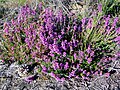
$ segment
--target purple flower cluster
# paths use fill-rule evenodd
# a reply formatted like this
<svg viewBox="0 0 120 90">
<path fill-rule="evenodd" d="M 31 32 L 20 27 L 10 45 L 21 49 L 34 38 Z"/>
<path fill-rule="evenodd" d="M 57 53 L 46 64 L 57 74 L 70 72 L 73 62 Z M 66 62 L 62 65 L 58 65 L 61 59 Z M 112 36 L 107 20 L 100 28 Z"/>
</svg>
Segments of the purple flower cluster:
<svg viewBox="0 0 120 90">
<path fill-rule="evenodd" d="M 102 4 L 98 4 L 98 11 L 101 12 L 102 12 Z"/>
<path fill-rule="evenodd" d="M 94 18 L 84 18 L 80 21 L 74 14 L 66 15 L 64 14 L 62 10 L 58 11 L 56 15 L 54 12 L 51 8 L 42 9 L 42 4 L 40 3 L 38 7 L 39 7 L 39 11 L 32 9 L 27 5 L 22 7 L 19 14 L 18 15 L 17 19 L 12 19 L 10 25 L 6 23 L 4 26 L 4 31 L 10 41 L 6 43 L 12 43 L 10 47 L 15 54 L 9 55 L 11 59 L 11 57 L 13 57 L 19 61 L 24 60 L 26 60 L 26 62 L 33 62 L 31 63 L 37 62 L 41 64 L 42 68 L 42 72 L 46 74 L 50 72 L 50 75 L 58 80 L 63 80 L 73 78 L 78 78 L 80 77 L 86 80 L 90 80 L 88 79 L 93 75 L 99 74 L 101 75 L 105 72 L 103 71 L 105 67 L 103 67 L 107 62 L 111 61 L 114 57 L 115 53 L 114 52 L 112 56 L 107 56 L 107 54 L 103 54 L 109 52 L 110 48 L 106 47 L 101 47 L 106 45 L 103 44 L 106 43 L 107 43 L 106 39 L 107 36 L 108 38 L 108 43 L 110 39 L 113 43 L 117 43 L 120 44 L 120 27 L 117 27 L 116 24 L 119 18 L 115 18 L 112 24 L 108 21 L 110 21 L 110 16 L 104 17 L 103 21 L 99 21 L 98 20 L 99 24 L 93 26 Z M 98 42 L 94 40 L 92 42 L 91 37 L 95 35 L 99 35 L 100 34 L 102 39 L 103 36 L 103 42 L 105 43 L 102 43 L 102 41 Z M 111 40 L 110 35 L 111 37 L 111 32 L 114 32 L 115 37 Z M 101 10 L 101 5 L 99 5 L 98 10 L 102 11 Z M 10 31 L 10 28 L 12 28 L 12 31 Z M 103 29 L 105 30 L 101 30 L 101 28 Z M 94 33 L 94 35 L 91 34 Z M 36 12 L 41 12 L 39 13 Z M 99 45 L 96 44 L 98 43 Z"/>
</svg>

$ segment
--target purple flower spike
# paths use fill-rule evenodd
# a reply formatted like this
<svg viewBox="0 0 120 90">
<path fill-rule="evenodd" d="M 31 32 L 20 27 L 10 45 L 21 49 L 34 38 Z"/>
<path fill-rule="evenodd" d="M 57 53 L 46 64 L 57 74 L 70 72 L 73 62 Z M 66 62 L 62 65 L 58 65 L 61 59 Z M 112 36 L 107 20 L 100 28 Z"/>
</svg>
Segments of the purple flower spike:
<svg viewBox="0 0 120 90">
<path fill-rule="evenodd" d="M 73 71 L 69 74 L 69 77 L 74 77 L 75 75 L 75 70 Z"/>
<path fill-rule="evenodd" d="M 115 41 L 120 41 L 120 37 L 119 35 L 116 39 L 115 37 Z"/>
<path fill-rule="evenodd" d="M 67 43 L 66 39 L 65 41 L 62 41 L 61 45 L 64 50 L 68 50 L 67 49 L 66 45 Z"/>
<path fill-rule="evenodd" d="M 56 76 L 52 71 L 50 74 L 54 79 Z"/>
<path fill-rule="evenodd" d="M 110 16 L 109 14 L 107 18 L 105 18 L 105 27 L 104 25 L 105 29 L 109 24 Z"/>
<path fill-rule="evenodd" d="M 84 69 L 83 74 L 86 74 L 86 70 L 85 71 Z"/>
<path fill-rule="evenodd" d="M 77 47 L 78 43 L 78 41 L 74 39 L 73 40 L 74 47 Z"/>
<path fill-rule="evenodd" d="M 77 26 L 75 24 L 74 29 L 75 30 L 77 30 Z"/>
<path fill-rule="evenodd" d="M 119 18 L 117 16 L 114 20 L 113 24 L 112 25 L 111 30 L 115 27 L 117 22 L 118 22 Z"/>
<path fill-rule="evenodd" d="M 74 58 L 76 61 L 77 57 L 77 54 L 75 52 L 74 54 Z"/>
<path fill-rule="evenodd" d="M 116 28 L 116 32 L 119 36 L 120 32 L 120 27 L 118 28 Z"/>
<path fill-rule="evenodd" d="M 120 50 L 118 53 L 117 51 L 116 57 L 120 57 Z"/>
<path fill-rule="evenodd" d="M 65 78 L 61 78 L 60 82 L 61 80 L 62 84 L 65 80 Z"/>
<path fill-rule="evenodd" d="M 67 30 L 69 31 L 70 30 L 70 26 L 68 24 Z"/>
<path fill-rule="evenodd" d="M 30 76 L 24 79 L 25 81 L 29 83 L 32 82 L 32 81 L 37 79 L 39 77 L 37 75 L 34 75 Z"/>
<path fill-rule="evenodd" d="M 84 57 L 84 52 L 83 51 L 79 51 L 79 57 L 82 57 L 80 58 Z"/>
<path fill-rule="evenodd" d="M 61 81 L 61 79 L 57 76 L 54 78 L 58 81 Z"/>
<path fill-rule="evenodd" d="M 100 71 L 100 77 L 102 75 L 102 71 Z"/>
<path fill-rule="evenodd" d="M 63 52 L 63 56 L 66 57 L 66 52 Z"/>
<path fill-rule="evenodd" d="M 90 71 L 89 73 L 88 71 L 86 75 L 89 76 L 90 75 Z"/>
<path fill-rule="evenodd" d="M 29 83 L 33 81 L 34 80 L 33 77 L 28 77 L 24 79 L 25 81 Z"/>
<path fill-rule="evenodd" d="M 97 12 L 95 11 L 93 11 L 92 16 L 96 16 L 97 14 Z"/>
<path fill-rule="evenodd" d="M 14 19 L 11 20 L 11 21 L 14 26 L 16 23 Z"/>
<path fill-rule="evenodd" d="M 58 63 L 56 62 L 53 63 L 54 70 L 56 70 L 60 68 Z"/>
<path fill-rule="evenodd" d="M 6 61 L 2 60 L 3 63 Z"/>
<path fill-rule="evenodd" d="M 81 65 L 77 64 L 77 68 L 81 67 L 79 66 Z"/>
<path fill-rule="evenodd" d="M 92 26 L 93 19 L 91 18 L 90 17 L 87 24 L 87 28 L 90 29 L 94 26 Z"/>
<path fill-rule="evenodd" d="M 75 76 L 76 79 L 79 79 L 79 76 Z"/>
<path fill-rule="evenodd" d="M 61 54 L 61 53 L 57 44 L 53 44 L 53 48 L 54 52 L 58 53 L 56 54 Z"/>
<path fill-rule="evenodd" d="M 88 50 L 86 50 L 89 55 L 91 53 L 91 49 L 89 45 L 87 49 Z"/>
<path fill-rule="evenodd" d="M 66 70 L 69 68 L 68 63 L 67 61 L 64 67 L 65 71 Z"/>
<path fill-rule="evenodd" d="M 4 31 L 8 36 L 9 32 L 9 27 L 6 27 L 4 30 Z"/>
<path fill-rule="evenodd" d="M 104 75 L 107 77 L 111 76 L 110 75 L 110 73 L 105 73 Z"/>
<path fill-rule="evenodd" d="M 120 36 L 116 37 L 114 40 L 115 42 L 116 40 L 119 45 L 120 43 Z"/>
<path fill-rule="evenodd" d="M 42 71 L 43 73 L 47 73 L 47 68 L 44 66 L 42 66 Z"/>
<path fill-rule="evenodd" d="M 82 21 L 82 26 L 83 28 L 86 22 L 86 18 L 83 18 Z"/>
<path fill-rule="evenodd" d="M 92 60 L 92 58 L 88 58 L 87 60 L 89 65 L 90 64 Z"/>
<path fill-rule="evenodd" d="M 98 11 L 101 12 L 102 10 L 102 4 L 98 4 Z"/>
<path fill-rule="evenodd" d="M 39 9 L 41 12 L 42 8 L 42 2 L 40 2 L 39 5 Z"/>
<path fill-rule="evenodd" d="M 54 52 L 53 54 L 51 50 L 49 54 L 49 55 L 53 57 L 54 57 Z"/>
<path fill-rule="evenodd" d="M 94 52 L 93 50 L 90 54 L 90 56 L 94 56 Z"/>
<path fill-rule="evenodd" d="M 98 71 L 97 70 L 94 74 L 94 75 L 98 75 Z"/>
</svg>

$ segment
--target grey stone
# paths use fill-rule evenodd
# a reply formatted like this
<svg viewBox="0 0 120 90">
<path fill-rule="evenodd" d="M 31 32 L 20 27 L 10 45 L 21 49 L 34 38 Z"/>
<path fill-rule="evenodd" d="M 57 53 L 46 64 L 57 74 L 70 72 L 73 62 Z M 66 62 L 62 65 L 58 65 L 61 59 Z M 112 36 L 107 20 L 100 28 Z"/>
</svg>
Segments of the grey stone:
<svg viewBox="0 0 120 90">
<path fill-rule="evenodd" d="M 116 63 L 114 67 L 114 68 L 119 69 L 120 69 L 120 60 L 116 61 Z"/>
<path fill-rule="evenodd" d="M 2 87 L 1 90 L 7 90 L 8 88 L 6 84 L 1 86 Z"/>
<path fill-rule="evenodd" d="M 40 84 L 35 85 L 33 88 L 32 86 L 32 90 L 42 90 L 42 88 Z"/>
<path fill-rule="evenodd" d="M 68 90 L 67 87 L 61 84 L 62 85 L 59 84 L 56 86 L 56 90 Z"/>
<path fill-rule="evenodd" d="M 20 89 L 27 90 L 109 90 L 107 89 L 113 90 L 111 89 L 115 90 L 119 90 L 120 84 L 120 78 L 119 74 L 116 74 L 116 73 L 109 78 L 105 78 L 104 76 L 100 77 L 98 77 L 88 84 L 85 82 L 80 80 L 76 80 L 66 81 L 62 83 L 60 82 L 58 82 L 53 79 L 48 80 L 44 81 L 39 81 L 37 80 L 30 83 L 28 83 L 23 80 L 19 78 L 16 79 L 13 75 L 10 75 L 13 73 L 9 73 L 9 75 L 7 75 L 12 77 L 8 77 L 8 79 L 6 75 L 6 79 L 2 80 L 3 79 L 0 79 L 2 83 L 0 83 L 0 87 L 4 89 L 2 90 L 22 90 Z M 8 70 L 4 70 L 7 72 L 8 72 Z"/>
</svg>

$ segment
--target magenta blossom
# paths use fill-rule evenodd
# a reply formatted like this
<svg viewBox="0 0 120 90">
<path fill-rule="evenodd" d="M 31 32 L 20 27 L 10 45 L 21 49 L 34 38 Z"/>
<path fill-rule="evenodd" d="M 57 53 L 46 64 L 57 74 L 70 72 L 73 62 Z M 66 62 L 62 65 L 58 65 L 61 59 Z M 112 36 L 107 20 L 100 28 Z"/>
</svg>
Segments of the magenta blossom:
<svg viewBox="0 0 120 90">
<path fill-rule="evenodd" d="M 90 62 L 91 64 L 92 58 L 88 58 L 87 60 L 90 65 Z"/>
<path fill-rule="evenodd" d="M 32 75 L 27 77 L 24 79 L 24 80 L 29 83 L 32 82 L 32 81 L 37 79 L 39 77 L 36 75 Z"/>
<path fill-rule="evenodd" d="M 65 71 L 66 70 L 70 67 L 69 66 L 67 61 L 64 67 Z"/>
<path fill-rule="evenodd" d="M 116 37 L 114 40 L 115 42 L 116 40 L 119 45 L 120 43 L 120 36 Z"/>
<path fill-rule="evenodd" d="M 98 4 L 98 11 L 101 12 L 102 10 L 102 4 Z"/>
</svg>

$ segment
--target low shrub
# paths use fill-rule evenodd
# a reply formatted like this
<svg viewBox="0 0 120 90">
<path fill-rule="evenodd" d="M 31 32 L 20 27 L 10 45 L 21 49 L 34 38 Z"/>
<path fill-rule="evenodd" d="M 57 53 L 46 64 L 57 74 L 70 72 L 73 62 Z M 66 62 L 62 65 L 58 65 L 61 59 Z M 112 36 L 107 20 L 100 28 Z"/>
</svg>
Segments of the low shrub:
<svg viewBox="0 0 120 90">
<path fill-rule="evenodd" d="M 86 80 L 88 80 L 95 75 L 100 75 L 104 74 L 109 75 L 109 73 L 105 70 L 109 63 L 117 58 L 119 53 L 115 50 L 115 48 L 119 43 L 120 45 L 120 27 L 118 27 L 117 23 L 119 19 L 118 17 L 117 17 L 113 19 L 108 15 L 109 16 L 101 16 L 101 12 L 99 11 L 90 18 L 82 18 L 81 21 L 78 17 L 71 13 L 69 15 L 65 15 L 62 10 L 59 10 L 56 15 L 55 13 L 54 15 L 54 11 L 50 8 L 43 9 L 42 4 L 41 2 L 36 9 L 32 9 L 27 5 L 22 7 L 16 19 L 12 19 L 10 23 L 6 22 L 4 25 L 4 33 L 2 37 L 2 41 L 0 59 L 4 61 L 2 62 L 8 63 L 17 62 L 20 64 L 32 64 L 36 63 L 41 67 L 37 70 L 39 71 L 48 74 L 58 80 L 63 80 L 73 78 L 82 78 Z"/>
</svg>

